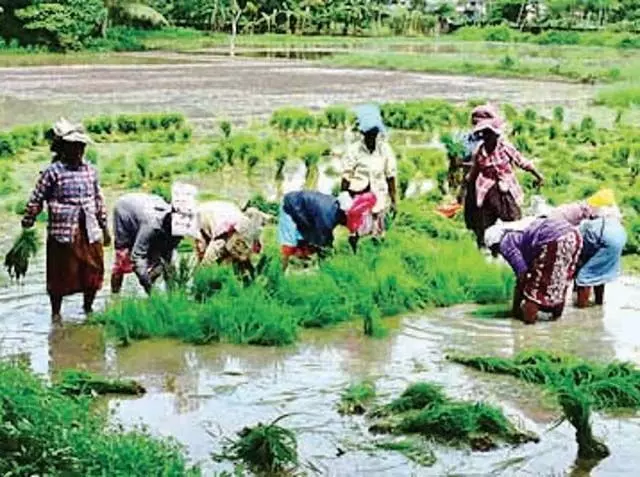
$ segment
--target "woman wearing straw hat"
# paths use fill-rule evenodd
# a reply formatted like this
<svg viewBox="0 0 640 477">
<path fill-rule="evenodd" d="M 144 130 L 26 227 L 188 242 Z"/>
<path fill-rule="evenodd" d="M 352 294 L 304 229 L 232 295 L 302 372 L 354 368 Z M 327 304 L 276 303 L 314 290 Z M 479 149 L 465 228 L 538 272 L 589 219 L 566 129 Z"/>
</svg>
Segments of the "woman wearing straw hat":
<svg viewBox="0 0 640 477">
<path fill-rule="evenodd" d="M 543 182 L 543 177 L 531 162 L 525 159 L 516 148 L 504 139 L 502 129 L 494 119 L 486 119 L 478 122 L 474 129 L 482 142 L 477 148 L 473 156 L 473 165 L 466 179 L 468 183 L 475 187 L 475 204 L 477 208 L 470 224 L 476 235 L 477 243 L 480 248 L 483 244 L 484 232 L 499 219 L 503 221 L 515 221 L 521 218 L 521 207 L 524 195 L 513 170 L 514 165 L 534 175 L 539 187 Z"/>
<path fill-rule="evenodd" d="M 84 160 L 85 146 L 92 141 L 85 133 L 83 127 L 62 119 L 57 122 L 49 133 L 54 160 L 41 175 L 27 205 L 21 225 L 26 228 L 32 227 L 38 214 L 42 211 L 44 202 L 48 203 L 47 276 L 47 288 L 50 299 L 53 322 L 60 322 L 63 297 L 77 293 L 84 293 L 84 313 L 91 313 L 97 291 L 102 287 L 104 271 L 103 244 L 108 245 L 111 239 L 108 231 L 106 209 L 95 168 Z"/>
</svg>

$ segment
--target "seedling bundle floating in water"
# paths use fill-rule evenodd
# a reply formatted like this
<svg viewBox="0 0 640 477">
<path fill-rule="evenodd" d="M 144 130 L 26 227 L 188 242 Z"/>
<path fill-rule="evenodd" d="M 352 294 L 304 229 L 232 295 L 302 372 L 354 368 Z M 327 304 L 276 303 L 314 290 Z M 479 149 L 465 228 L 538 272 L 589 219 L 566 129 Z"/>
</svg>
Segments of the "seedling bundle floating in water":
<svg viewBox="0 0 640 477">
<path fill-rule="evenodd" d="M 640 371 L 629 363 L 613 362 L 605 365 L 592 363 L 570 356 L 560 355 L 539 351 L 529 351 L 517 355 L 512 359 L 493 357 L 475 357 L 453 356 L 450 360 L 485 372 L 510 375 L 531 383 L 544 385 L 556 394 L 565 419 L 575 428 L 578 447 L 578 457 L 588 459 L 601 459 L 609 455 L 609 449 L 593 436 L 590 423 L 591 410 L 630 409 L 640 409 Z"/>
<path fill-rule="evenodd" d="M 4 264 L 11 278 L 19 280 L 26 275 L 29 264 L 29 260 L 37 254 L 41 246 L 40 238 L 39 240 L 36 230 L 32 229 L 23 230 L 6 256 Z"/>
<path fill-rule="evenodd" d="M 223 450 L 223 454 L 214 456 L 214 460 L 229 460 L 243 463 L 249 466 L 252 471 L 275 474 L 293 471 L 299 464 L 296 435 L 290 430 L 279 426 L 277 423 L 289 415 L 283 415 L 269 424 L 260 423 L 252 427 L 247 427 L 238 432 L 236 440 L 230 440 Z"/>
</svg>

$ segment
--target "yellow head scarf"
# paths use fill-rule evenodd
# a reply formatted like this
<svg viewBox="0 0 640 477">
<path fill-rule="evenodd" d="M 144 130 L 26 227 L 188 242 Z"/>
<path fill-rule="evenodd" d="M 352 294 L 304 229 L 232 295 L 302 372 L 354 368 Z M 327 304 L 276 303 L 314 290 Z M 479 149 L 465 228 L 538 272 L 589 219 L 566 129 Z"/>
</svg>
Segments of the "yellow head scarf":
<svg viewBox="0 0 640 477">
<path fill-rule="evenodd" d="M 594 208 L 607 207 L 616 205 L 615 195 L 612 189 L 602 189 L 587 199 L 587 204 Z"/>
</svg>

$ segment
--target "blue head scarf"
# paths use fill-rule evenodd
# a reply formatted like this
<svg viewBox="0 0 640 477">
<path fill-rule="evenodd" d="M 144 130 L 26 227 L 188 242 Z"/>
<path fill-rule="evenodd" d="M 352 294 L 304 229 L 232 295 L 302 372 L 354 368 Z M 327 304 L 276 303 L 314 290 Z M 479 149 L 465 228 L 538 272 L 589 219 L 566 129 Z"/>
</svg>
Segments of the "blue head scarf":
<svg viewBox="0 0 640 477">
<path fill-rule="evenodd" d="M 364 133 L 376 128 L 382 133 L 386 132 L 380 109 L 377 105 L 371 104 L 363 105 L 356 108 L 356 114 L 359 130 Z"/>
</svg>

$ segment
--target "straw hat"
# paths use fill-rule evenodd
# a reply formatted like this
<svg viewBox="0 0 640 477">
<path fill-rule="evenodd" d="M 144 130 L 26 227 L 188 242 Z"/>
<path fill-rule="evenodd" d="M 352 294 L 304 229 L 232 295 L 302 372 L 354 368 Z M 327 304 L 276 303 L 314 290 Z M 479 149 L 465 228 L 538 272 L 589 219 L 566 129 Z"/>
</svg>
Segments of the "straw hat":
<svg viewBox="0 0 640 477">
<path fill-rule="evenodd" d="M 79 123 L 75 124 L 65 118 L 61 118 L 53 125 L 53 132 L 56 137 L 66 142 L 73 142 L 87 144 L 92 144 L 93 142 L 89 136 L 86 133 L 83 125 Z"/>
</svg>

